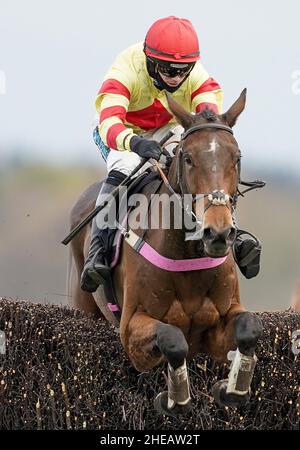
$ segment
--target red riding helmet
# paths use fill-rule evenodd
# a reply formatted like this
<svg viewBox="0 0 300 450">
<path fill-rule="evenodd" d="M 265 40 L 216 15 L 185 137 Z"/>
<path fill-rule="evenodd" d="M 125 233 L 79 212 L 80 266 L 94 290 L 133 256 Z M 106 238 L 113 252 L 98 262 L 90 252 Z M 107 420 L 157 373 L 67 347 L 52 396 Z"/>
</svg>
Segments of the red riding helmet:
<svg viewBox="0 0 300 450">
<path fill-rule="evenodd" d="M 194 27 L 188 19 L 178 18 L 174 16 L 171 16 L 157 20 L 148 31 L 145 39 L 144 48 L 146 55 L 156 59 L 160 59 L 166 61 L 170 61 L 180 63 L 190 63 L 195 62 L 200 59 L 200 54 L 198 38 Z"/>
</svg>

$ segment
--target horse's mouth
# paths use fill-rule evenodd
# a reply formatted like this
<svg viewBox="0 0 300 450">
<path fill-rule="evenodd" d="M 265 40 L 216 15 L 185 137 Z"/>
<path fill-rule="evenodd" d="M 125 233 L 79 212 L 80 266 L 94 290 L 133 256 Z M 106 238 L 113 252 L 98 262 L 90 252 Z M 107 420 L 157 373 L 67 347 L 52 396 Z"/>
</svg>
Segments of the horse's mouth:
<svg viewBox="0 0 300 450">
<path fill-rule="evenodd" d="M 226 244 L 217 244 L 205 243 L 204 241 L 204 248 L 205 254 L 209 257 L 215 258 L 219 258 L 227 256 L 229 253 L 231 246 Z"/>
</svg>

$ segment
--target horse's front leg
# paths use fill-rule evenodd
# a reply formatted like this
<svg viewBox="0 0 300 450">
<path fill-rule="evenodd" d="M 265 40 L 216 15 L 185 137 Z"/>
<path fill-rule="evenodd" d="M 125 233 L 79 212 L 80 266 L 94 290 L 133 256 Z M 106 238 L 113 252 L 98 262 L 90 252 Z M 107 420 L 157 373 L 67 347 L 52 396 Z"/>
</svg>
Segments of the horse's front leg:
<svg viewBox="0 0 300 450">
<path fill-rule="evenodd" d="M 225 406 L 238 406 L 244 404 L 249 400 L 250 388 L 257 359 L 255 355 L 255 348 L 258 340 L 262 332 L 262 324 L 260 318 L 251 312 L 242 311 L 241 305 L 234 305 L 220 321 L 217 326 L 207 332 L 205 336 L 206 351 L 216 360 L 221 360 L 227 358 L 231 363 L 228 379 L 219 381 L 213 386 L 213 395 L 218 404 Z"/>
<path fill-rule="evenodd" d="M 187 374 L 186 358 L 188 351 L 188 344 L 182 331 L 177 327 L 162 322 L 151 317 L 144 313 L 135 313 L 129 322 L 125 335 L 121 338 L 124 346 L 132 362 L 137 370 L 142 371 L 149 370 L 165 359 L 168 361 L 168 375 L 167 380 L 168 390 L 161 393 L 157 396 L 154 403 L 155 407 L 161 414 L 174 415 L 185 413 L 190 409 L 191 404 L 188 373 Z"/>
</svg>

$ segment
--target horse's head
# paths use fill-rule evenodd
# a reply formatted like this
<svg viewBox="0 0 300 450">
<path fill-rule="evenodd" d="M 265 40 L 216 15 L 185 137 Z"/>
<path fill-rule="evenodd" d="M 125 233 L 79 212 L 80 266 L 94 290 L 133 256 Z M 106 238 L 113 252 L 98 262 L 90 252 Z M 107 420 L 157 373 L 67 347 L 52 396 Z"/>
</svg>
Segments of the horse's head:
<svg viewBox="0 0 300 450">
<path fill-rule="evenodd" d="M 185 132 L 179 145 L 169 175 L 170 182 L 177 192 L 193 194 L 205 194 L 204 201 L 204 210 L 203 217 L 199 217 L 203 222 L 202 229 L 203 233 L 202 238 L 205 253 L 209 256 L 216 257 L 226 256 L 236 237 L 236 229 L 233 222 L 232 212 L 238 188 L 240 160 L 240 151 L 231 129 L 244 108 L 246 99 L 246 88 L 235 103 L 231 106 L 227 112 L 221 115 L 217 115 L 208 108 L 201 113 L 193 115 L 188 112 L 168 95 L 169 107 L 179 123 L 184 127 Z M 197 205 L 194 210 L 197 216 Z"/>
</svg>

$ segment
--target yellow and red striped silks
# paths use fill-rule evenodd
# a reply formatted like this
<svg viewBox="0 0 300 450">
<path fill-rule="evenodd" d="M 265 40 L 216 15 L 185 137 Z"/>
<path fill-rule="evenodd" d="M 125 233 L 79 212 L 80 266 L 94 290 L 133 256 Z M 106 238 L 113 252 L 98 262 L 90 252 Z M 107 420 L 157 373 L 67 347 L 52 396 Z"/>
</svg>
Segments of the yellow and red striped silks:
<svg viewBox="0 0 300 450">
<path fill-rule="evenodd" d="M 155 128 L 161 127 L 169 123 L 177 123 L 169 109 L 165 93 L 154 86 L 153 79 L 149 76 L 146 66 L 146 60 L 142 42 L 128 48 L 119 55 L 106 75 L 96 98 L 96 108 L 99 115 L 99 133 L 102 140 L 108 147 L 118 150 L 130 150 L 130 140 L 133 136 Z M 207 106 L 217 113 L 221 113 L 223 93 L 218 83 L 212 78 L 208 74 L 201 64 L 197 62 L 186 81 L 171 96 L 188 111 L 198 113 Z"/>
</svg>

